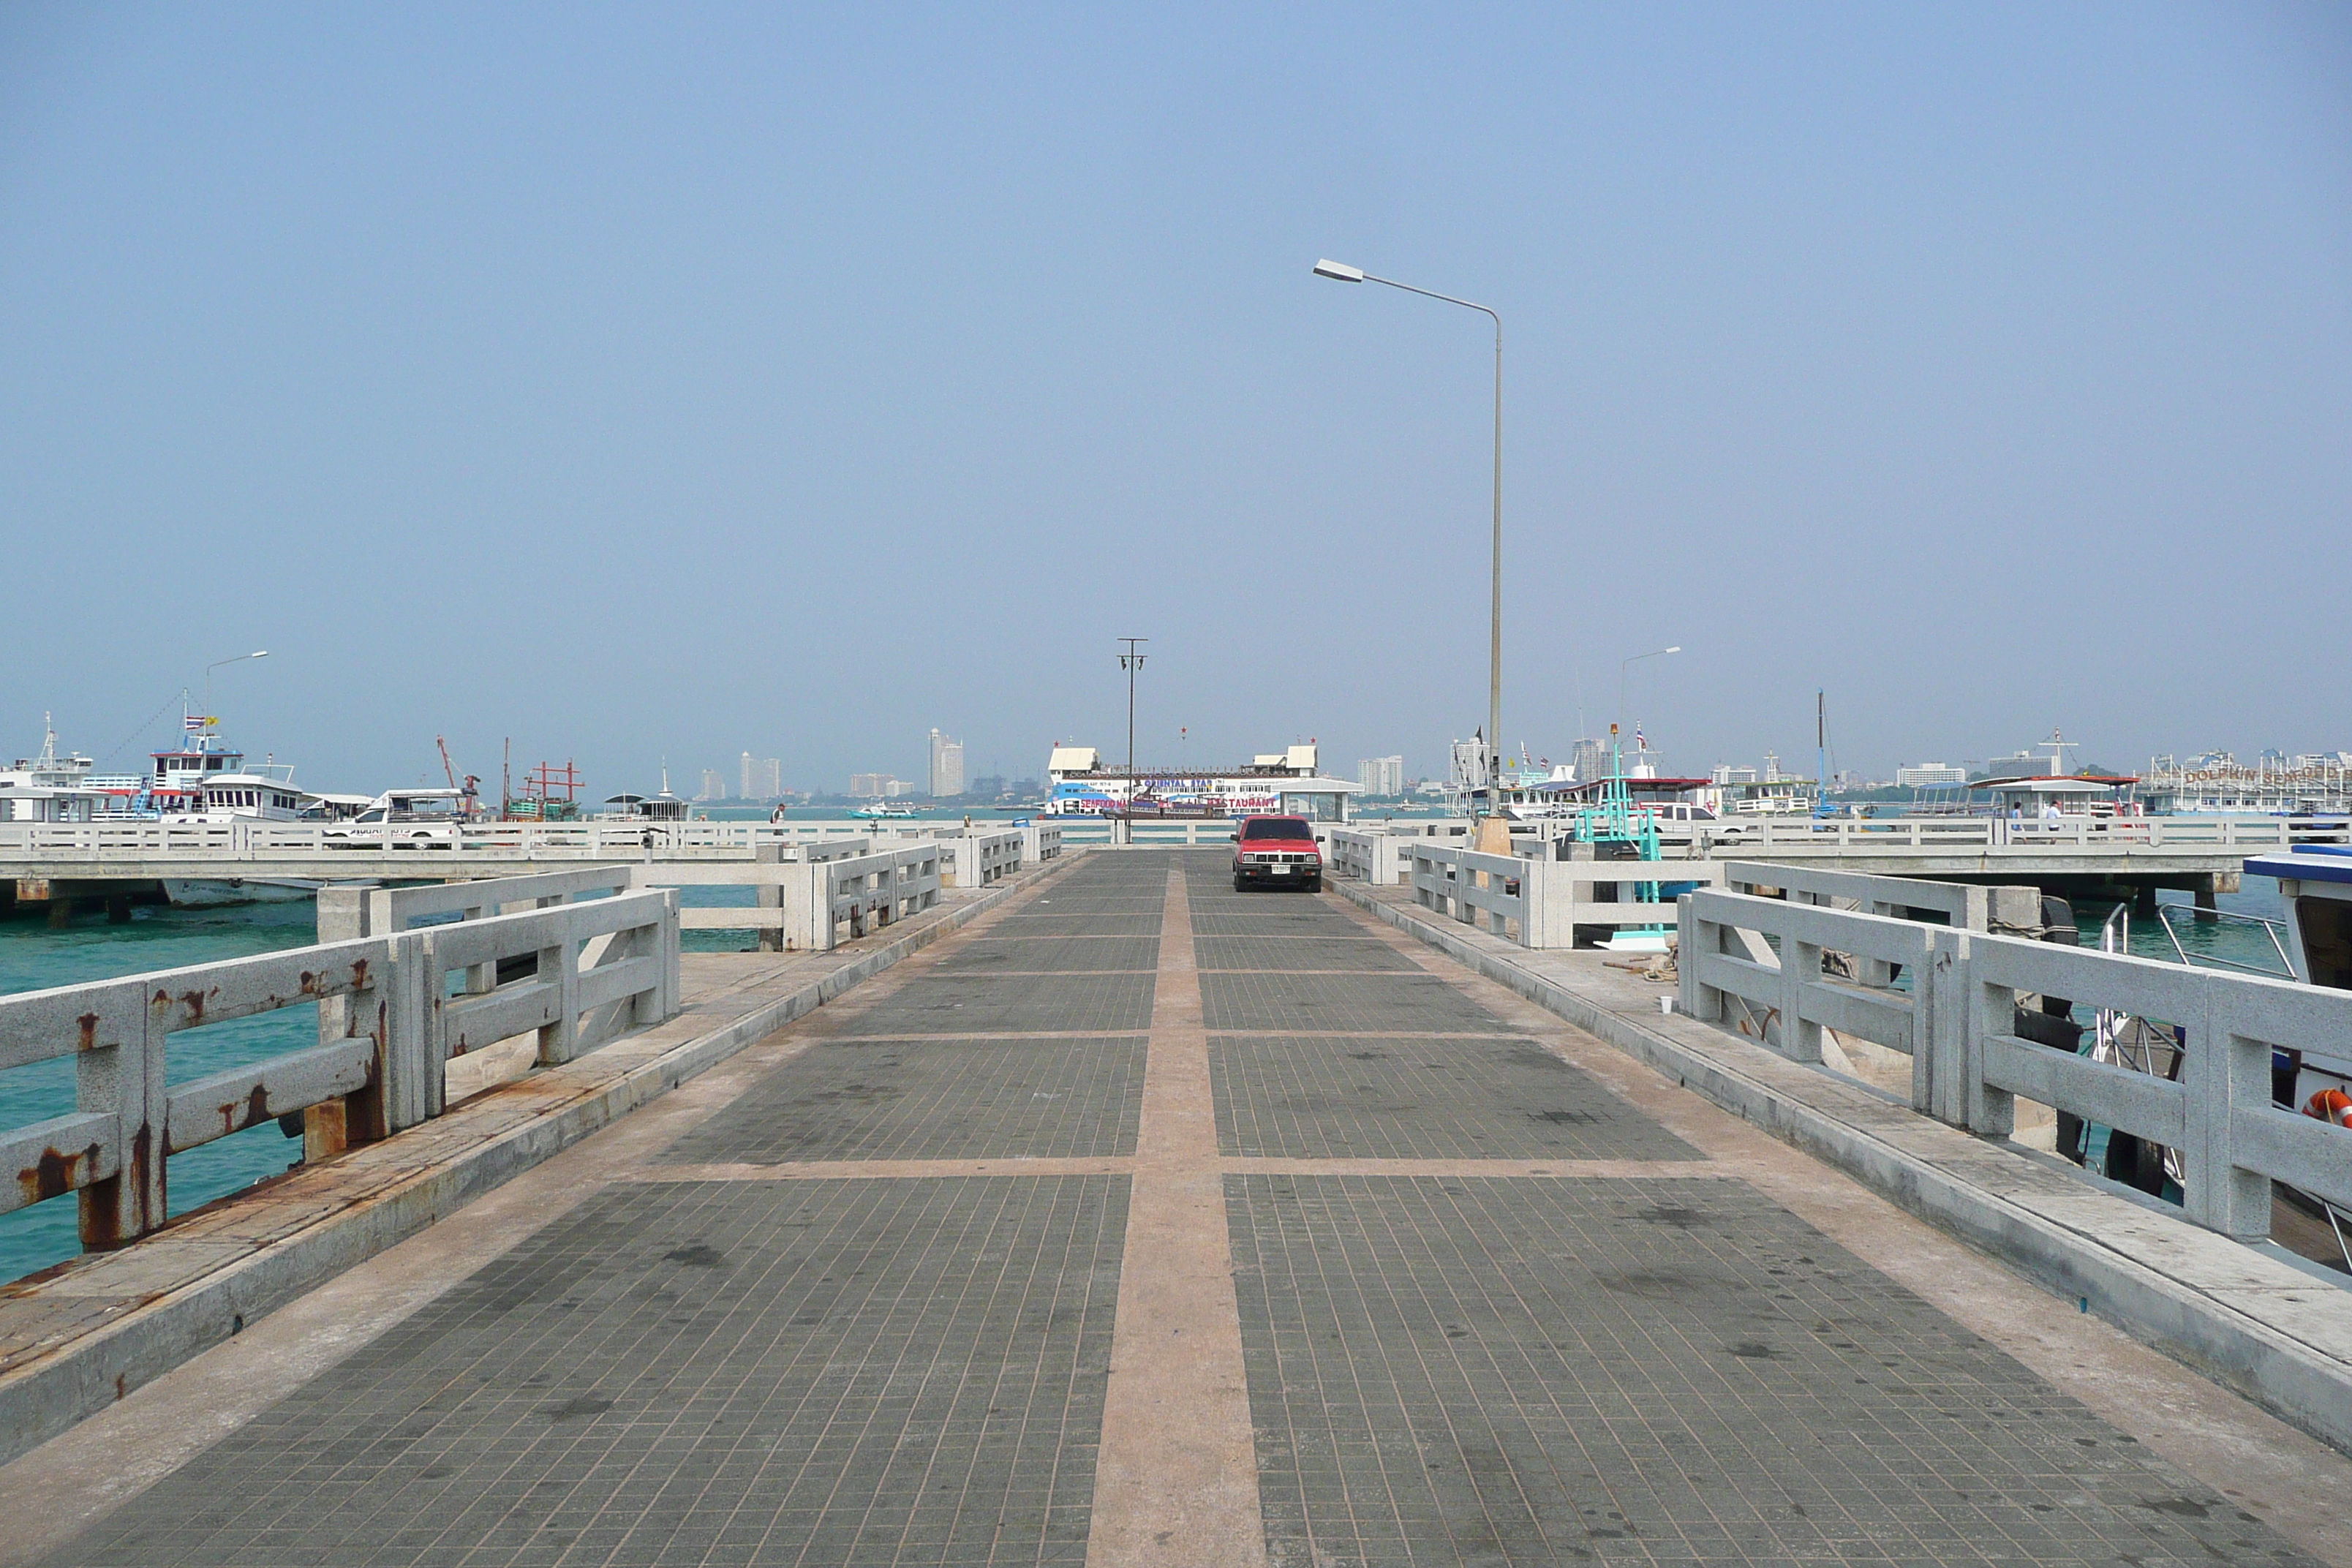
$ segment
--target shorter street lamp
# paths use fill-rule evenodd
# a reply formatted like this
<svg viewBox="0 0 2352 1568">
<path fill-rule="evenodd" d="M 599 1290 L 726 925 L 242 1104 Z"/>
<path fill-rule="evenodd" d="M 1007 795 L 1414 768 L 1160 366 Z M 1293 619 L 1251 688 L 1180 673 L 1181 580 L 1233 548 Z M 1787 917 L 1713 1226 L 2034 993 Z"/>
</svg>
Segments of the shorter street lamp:
<svg viewBox="0 0 2352 1568">
<path fill-rule="evenodd" d="M 1683 650 L 1678 645 L 1654 650 L 1643 654 L 1630 657 L 1621 661 L 1621 686 L 1619 722 L 1621 726 L 1626 715 L 1627 678 L 1631 664 L 1654 658 L 1677 654 Z"/>
<path fill-rule="evenodd" d="M 205 672 L 205 706 L 207 717 L 210 717 L 210 682 L 213 670 L 225 666 L 251 659 L 257 659 L 268 657 L 268 650 L 257 650 L 248 654 L 236 656 L 214 662 L 206 667 Z"/>
<path fill-rule="evenodd" d="M 1127 645 L 1127 651 L 1119 656 L 1121 668 L 1129 674 L 1128 730 L 1128 771 L 1129 782 L 1129 809 L 1132 812 L 1136 793 L 1134 738 L 1135 687 L 1137 674 L 1143 666 L 1146 657 L 1139 648 L 1148 638 L 1122 637 L 1118 640 Z"/>
</svg>

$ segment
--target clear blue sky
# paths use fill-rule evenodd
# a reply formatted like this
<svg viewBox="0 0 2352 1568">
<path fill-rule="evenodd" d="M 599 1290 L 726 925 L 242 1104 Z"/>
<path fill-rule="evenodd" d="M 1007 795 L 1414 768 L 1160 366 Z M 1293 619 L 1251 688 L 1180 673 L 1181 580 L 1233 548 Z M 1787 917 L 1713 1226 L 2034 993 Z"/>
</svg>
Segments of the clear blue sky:
<svg viewBox="0 0 2352 1568">
<path fill-rule="evenodd" d="M 842 788 L 853 769 L 919 773 L 932 725 L 965 737 L 973 771 L 1035 772 L 1055 739 L 1124 746 L 1116 636 L 1149 635 L 1139 751 L 1204 763 L 1316 735 L 1329 763 L 1401 750 L 1419 773 L 1485 716 L 1488 340 L 1482 318 L 1388 290 L 1311 279 L 1320 255 L 1496 305 L 1508 324 L 1506 737 L 1553 756 L 1614 710 L 1621 658 L 1673 642 L 1687 651 L 1636 668 L 1632 708 L 1677 767 L 1809 752 L 1818 685 L 1845 766 L 1993 756 L 2063 725 L 2094 760 L 2131 766 L 2157 750 L 2352 747 L 2343 604 L 2352 525 L 2352 11 L 2252 5 L 1100 8 L 68 5 L 0 8 L 0 747 L 31 747 L 47 707 L 68 745 L 127 760 L 164 732 L 138 728 L 215 658 L 268 647 L 215 687 L 232 735 L 320 787 L 371 788 L 436 771 L 434 735 L 493 778 L 503 736 L 520 760 L 576 755 L 597 795 L 775 753 L 790 784 Z"/>
</svg>

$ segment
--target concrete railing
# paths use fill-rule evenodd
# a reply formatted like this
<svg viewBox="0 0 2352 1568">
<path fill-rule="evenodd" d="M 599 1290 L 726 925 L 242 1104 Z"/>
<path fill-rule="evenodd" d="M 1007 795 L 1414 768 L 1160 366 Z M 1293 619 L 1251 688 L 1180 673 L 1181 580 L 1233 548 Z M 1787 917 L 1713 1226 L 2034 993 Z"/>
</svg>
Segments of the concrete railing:
<svg viewBox="0 0 2352 1568">
<path fill-rule="evenodd" d="M 535 1031 L 541 1062 L 561 1062 L 621 1034 L 672 1016 L 678 1005 L 676 895 L 647 892 L 473 919 L 417 931 L 396 930 L 259 956 L 0 997 L 0 1069 L 66 1057 L 78 1063 L 75 1111 L 0 1134 L 0 1167 L 19 1179 L 0 1188 L 0 1212 L 78 1192 L 84 1246 L 112 1247 L 163 1223 L 168 1157 L 267 1121 L 302 1114 L 310 1150 L 326 1152 L 418 1124 L 443 1110 L 447 1061 L 486 1041 Z M 314 1002 L 320 1004 L 320 1044 L 176 1084 L 169 1082 L 170 1040 L 177 1033 Z M 450 994 L 452 971 L 491 976 L 488 989 Z M 485 901 L 499 896 L 477 885 L 461 893 Z"/>
<path fill-rule="evenodd" d="M 871 927 L 890 923 L 938 904 L 943 884 L 941 847 L 935 840 L 860 856 L 793 868 L 796 873 L 783 880 L 780 918 L 785 949 L 800 951 L 831 951 L 845 926 L 850 937 L 865 936 Z"/>
<path fill-rule="evenodd" d="M 1633 893 L 1641 884 L 1683 884 L 1719 880 L 1723 868 L 1706 862 L 1622 861 L 1560 861 L 1478 853 L 1432 839 L 1403 839 L 1396 845 L 1399 864 L 1419 903 L 1531 948 L 1572 948 L 1580 928 L 1674 927 L 1679 915 L 1673 898 L 1643 901 Z M 1608 902 L 1588 895 L 1600 885 L 1614 886 L 1620 897 Z"/>
<path fill-rule="evenodd" d="M 942 879 L 946 885 L 973 889 L 992 884 L 1021 870 L 1027 849 L 1027 836 L 1018 828 L 990 832 L 974 832 L 937 839 L 942 853 Z"/>
<path fill-rule="evenodd" d="M 1402 840 L 1394 835 L 1348 828 L 1334 828 L 1326 840 L 1329 870 L 1332 874 L 1384 886 L 1394 885 L 1406 879 L 1406 863 L 1400 853 Z"/>
<path fill-rule="evenodd" d="M 1761 888 L 1776 889 L 1796 902 L 1822 903 L 1834 900 L 1849 900 L 1867 913 L 1907 919 L 1909 911 L 1927 910 L 1942 914 L 1951 926 L 1972 931 L 2024 930 L 2040 926 L 2040 891 L 2032 886 L 1993 887 L 1766 864 L 1729 862 L 1722 867 L 1721 882 L 1730 892 L 1751 893 Z"/>
<path fill-rule="evenodd" d="M 1989 1138 L 2010 1136 L 2019 1097 L 2180 1152 L 2185 1213 L 2197 1223 L 2245 1240 L 2268 1235 L 2271 1180 L 2283 1181 L 2342 1209 L 2352 1210 L 2352 1133 L 2276 1107 L 2269 1098 L 2272 1048 L 2332 1050 L 2352 1034 L 2352 993 L 1706 889 L 1685 897 L 1680 1004 L 1697 1018 L 1728 1026 L 1735 1011 L 1777 1013 L 1768 1041 L 1799 1060 L 1821 1059 L 1820 1029 L 1833 1028 L 1913 1056 L 1913 1107 Z M 2176 1082 L 2038 1044 L 2014 1033 L 2021 997 L 2040 995 L 2178 1027 L 2183 1067 Z M 1822 956 L 1834 951 L 1902 965 L 1908 988 L 1868 986 L 1825 974 Z M 1747 934 L 1778 942 L 1778 959 L 1747 941 Z"/>
<path fill-rule="evenodd" d="M 1817 1064 L 1823 1059 L 1822 1031 L 1825 1027 L 1913 1056 L 1913 1103 L 1923 1110 L 1932 1104 L 1932 1054 L 1920 1048 L 1932 1017 L 1937 973 L 1932 967 L 1937 931 L 1947 929 L 1887 915 L 1835 910 L 1807 903 L 1702 889 L 1684 898 L 1676 958 L 1683 1008 L 1702 1020 L 1733 1026 L 1745 1022 L 1746 1030 L 1796 1060 Z M 1889 974 L 1898 969 L 1913 980 L 1909 990 L 1832 975 L 1824 969 L 1824 954 L 1845 952 Z"/>
<path fill-rule="evenodd" d="M 2052 826 L 2036 819 L 1956 816 L 1877 818 L 1738 816 L 1691 826 L 1693 842 L 1718 852 L 1754 850 L 1860 853 L 1980 849 L 2042 850 L 2069 847 L 2090 851 L 2143 848 L 2186 851 L 2285 847 L 2295 843 L 2352 843 L 2352 833 L 2334 823 L 2319 825 L 2283 817 L 2187 816 L 2165 817 L 2065 818 Z"/>
</svg>

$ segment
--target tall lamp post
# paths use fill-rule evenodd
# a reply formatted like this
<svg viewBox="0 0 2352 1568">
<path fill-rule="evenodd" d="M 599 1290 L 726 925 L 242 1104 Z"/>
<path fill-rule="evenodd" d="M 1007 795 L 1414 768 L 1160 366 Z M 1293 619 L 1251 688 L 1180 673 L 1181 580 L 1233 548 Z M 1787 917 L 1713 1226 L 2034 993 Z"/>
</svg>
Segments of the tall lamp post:
<svg viewBox="0 0 2352 1568">
<path fill-rule="evenodd" d="M 1129 810 L 1132 813 L 1137 791 L 1134 746 L 1135 677 L 1144 664 L 1146 656 L 1139 651 L 1139 646 L 1149 638 L 1122 637 L 1118 640 L 1129 646 L 1119 657 L 1121 668 L 1129 674 L 1128 728 L 1128 770 L 1129 784 Z"/>
<path fill-rule="evenodd" d="M 1500 815 L 1500 790 L 1503 742 L 1500 724 L 1502 549 L 1502 331 L 1499 314 L 1489 307 L 1383 278 L 1328 259 L 1319 259 L 1312 270 L 1317 277 L 1350 283 L 1371 281 L 1488 314 L 1495 327 L 1494 453 L 1493 459 L 1489 712 L 1486 735 L 1490 815 Z"/>
<path fill-rule="evenodd" d="M 229 664 L 268 657 L 268 650 L 257 650 L 248 654 L 236 656 L 213 662 L 205 668 L 205 706 L 208 718 L 211 706 L 210 698 L 210 682 L 213 670 Z"/>
</svg>

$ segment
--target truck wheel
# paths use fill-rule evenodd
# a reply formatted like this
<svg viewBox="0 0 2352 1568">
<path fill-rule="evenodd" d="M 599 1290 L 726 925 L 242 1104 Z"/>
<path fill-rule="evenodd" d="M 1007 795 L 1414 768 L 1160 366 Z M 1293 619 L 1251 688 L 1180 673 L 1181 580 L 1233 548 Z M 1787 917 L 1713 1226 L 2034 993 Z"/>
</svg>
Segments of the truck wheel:
<svg viewBox="0 0 2352 1568">
<path fill-rule="evenodd" d="M 1246 887 L 1244 878 L 1237 872 L 1234 878 L 1234 888 L 1236 892 L 1242 892 L 1246 890 Z"/>
<path fill-rule="evenodd" d="M 1311 894 L 1318 894 L 1322 889 L 1322 881 L 1319 876 L 1307 880 L 1305 885 L 1306 890 Z"/>
</svg>

